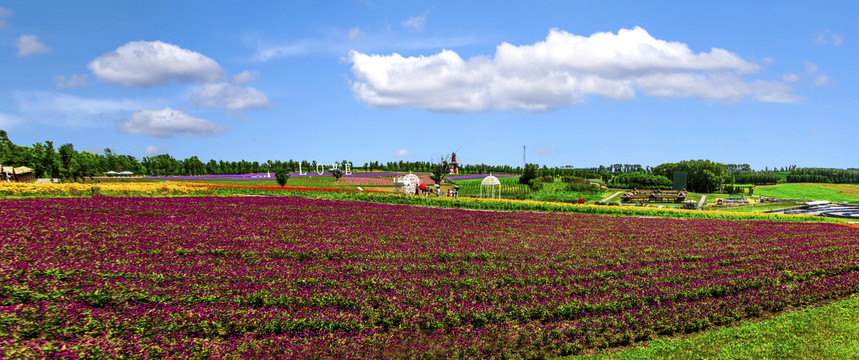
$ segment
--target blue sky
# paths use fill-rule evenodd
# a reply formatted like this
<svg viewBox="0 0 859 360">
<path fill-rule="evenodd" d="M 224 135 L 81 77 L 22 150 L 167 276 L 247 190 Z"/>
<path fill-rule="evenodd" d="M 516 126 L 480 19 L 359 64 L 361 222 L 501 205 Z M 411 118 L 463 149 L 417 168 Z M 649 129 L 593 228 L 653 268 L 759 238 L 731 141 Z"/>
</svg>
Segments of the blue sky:
<svg viewBox="0 0 859 360">
<path fill-rule="evenodd" d="M 726 163 L 749 163 L 755 169 L 777 166 L 859 167 L 856 54 L 858 2 L 839 2 L 677 2 L 460 2 L 347 1 L 339 2 L 259 2 L 229 5 L 208 1 L 53 1 L 0 1 L 0 125 L 15 143 L 27 145 L 51 139 L 56 146 L 69 142 L 79 150 L 100 152 L 105 148 L 139 157 L 167 153 L 177 158 L 238 160 L 301 159 L 329 163 L 346 159 L 360 165 L 367 161 L 429 161 L 457 149 L 460 162 L 521 165 L 524 145 L 528 163 L 585 167 L 621 163 L 649 165 L 703 158 Z"/>
</svg>

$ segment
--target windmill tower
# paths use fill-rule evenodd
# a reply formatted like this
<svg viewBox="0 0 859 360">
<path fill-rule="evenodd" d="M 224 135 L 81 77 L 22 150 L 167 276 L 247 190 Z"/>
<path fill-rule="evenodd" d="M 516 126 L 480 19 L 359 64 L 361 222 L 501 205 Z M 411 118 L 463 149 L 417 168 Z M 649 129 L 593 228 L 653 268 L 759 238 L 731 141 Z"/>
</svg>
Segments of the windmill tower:
<svg viewBox="0 0 859 360">
<path fill-rule="evenodd" d="M 456 151 L 458 151 L 462 148 L 460 147 L 455 150 L 455 151 L 450 148 L 448 149 L 452 150 L 452 154 L 450 159 L 449 168 L 449 174 L 454 174 L 458 175 L 459 173 L 459 165 L 456 154 Z"/>
</svg>

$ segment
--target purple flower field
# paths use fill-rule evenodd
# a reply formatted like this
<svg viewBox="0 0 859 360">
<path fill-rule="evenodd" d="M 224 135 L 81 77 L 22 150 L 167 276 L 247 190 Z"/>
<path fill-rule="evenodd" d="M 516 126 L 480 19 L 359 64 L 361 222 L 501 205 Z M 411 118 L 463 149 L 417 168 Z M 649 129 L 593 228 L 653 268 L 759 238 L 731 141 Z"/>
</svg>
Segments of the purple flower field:
<svg viewBox="0 0 859 360">
<path fill-rule="evenodd" d="M 586 349 L 625 345 L 662 334 L 688 333 L 800 305 L 813 304 L 859 291 L 859 230 L 838 225 L 667 219 L 455 210 L 288 197 L 198 198 L 95 198 L 0 200 L 0 358 L 142 357 L 207 358 L 534 358 L 576 353 Z"/>
<path fill-rule="evenodd" d="M 274 180 L 275 176 L 272 172 L 269 177 L 269 173 L 262 173 L 260 174 L 247 174 L 225 175 L 206 175 L 184 176 L 151 176 L 146 178 L 153 179 L 162 179 L 169 180 L 173 179 L 180 180 Z M 359 172 L 354 171 L 349 175 L 344 177 L 389 177 L 402 176 L 401 173 L 364 172 Z M 289 173 L 290 177 L 332 177 L 333 175 L 327 171 L 320 175 L 314 171 L 309 171 L 304 174 L 294 173 Z"/>
<path fill-rule="evenodd" d="M 488 174 L 476 174 L 474 175 L 457 175 L 447 176 L 446 179 L 453 180 L 459 180 L 478 179 L 482 179 L 490 175 Z M 498 174 L 494 174 L 493 176 L 498 177 L 519 177 L 519 175 Z"/>
</svg>

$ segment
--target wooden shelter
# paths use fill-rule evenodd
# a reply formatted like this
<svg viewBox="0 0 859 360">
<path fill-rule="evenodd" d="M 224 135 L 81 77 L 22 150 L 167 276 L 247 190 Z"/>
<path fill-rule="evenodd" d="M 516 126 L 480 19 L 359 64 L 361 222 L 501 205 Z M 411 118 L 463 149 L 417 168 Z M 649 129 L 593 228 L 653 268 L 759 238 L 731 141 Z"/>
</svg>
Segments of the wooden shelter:
<svg viewBox="0 0 859 360">
<path fill-rule="evenodd" d="M 29 182 L 34 180 L 34 170 L 30 168 L 22 166 L 19 167 L 3 166 L 0 172 L 0 180 L 5 182 L 9 181 L 18 182 Z"/>
<path fill-rule="evenodd" d="M 680 203 L 686 200 L 688 193 L 684 190 L 642 190 L 634 189 L 627 192 L 620 198 L 624 202 L 644 201 L 651 202 L 667 202 Z"/>
</svg>

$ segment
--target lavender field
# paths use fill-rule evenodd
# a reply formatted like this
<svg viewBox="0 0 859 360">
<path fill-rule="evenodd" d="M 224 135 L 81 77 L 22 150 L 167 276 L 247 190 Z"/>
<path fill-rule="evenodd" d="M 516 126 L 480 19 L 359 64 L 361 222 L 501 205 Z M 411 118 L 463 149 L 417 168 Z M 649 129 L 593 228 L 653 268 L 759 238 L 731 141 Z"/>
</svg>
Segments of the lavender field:
<svg viewBox="0 0 859 360">
<path fill-rule="evenodd" d="M 624 345 L 663 334 L 689 333 L 767 313 L 841 297 L 859 291 L 859 229 L 829 224 L 796 224 L 710 220 L 681 220 L 455 210 L 285 197 L 211 198 L 92 198 L 0 200 L 0 358 L 159 357 L 390 358 L 513 357 L 536 358 L 575 353 L 588 349 Z"/>
</svg>

